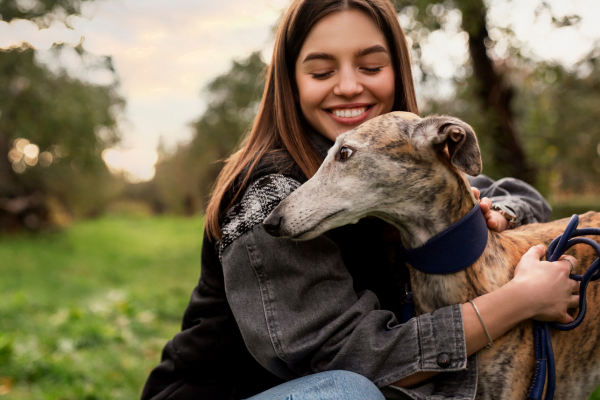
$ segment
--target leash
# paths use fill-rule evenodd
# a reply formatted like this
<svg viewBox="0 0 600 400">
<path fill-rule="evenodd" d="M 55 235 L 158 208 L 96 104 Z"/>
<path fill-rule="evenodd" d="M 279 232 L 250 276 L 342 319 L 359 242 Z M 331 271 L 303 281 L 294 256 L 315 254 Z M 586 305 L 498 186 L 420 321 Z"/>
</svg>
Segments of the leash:
<svg viewBox="0 0 600 400">
<path fill-rule="evenodd" d="M 573 215 L 563 234 L 553 240 L 547 250 L 546 259 L 551 262 L 557 261 L 569 249 L 577 244 L 587 244 L 595 250 L 599 258 L 594 261 L 583 275 L 570 274 L 570 278 L 581 282 L 580 288 L 579 311 L 573 322 L 564 324 L 533 321 L 534 342 L 536 361 L 534 376 L 527 400 L 541 400 L 546 382 L 547 384 L 545 400 L 553 400 L 556 379 L 555 364 L 550 332 L 550 327 L 564 332 L 578 327 L 584 319 L 587 307 L 586 293 L 589 282 L 600 279 L 600 245 L 593 240 L 580 236 L 600 235 L 600 228 L 592 228 L 576 229 L 580 220 L 577 215 Z M 401 248 L 404 259 L 414 268 L 422 272 L 432 274 L 449 274 L 464 270 L 475 262 L 482 254 L 487 244 L 488 233 L 487 224 L 477 204 L 466 216 L 439 234 L 427 241 L 423 246 L 413 249 Z M 401 323 L 407 322 L 414 314 L 413 294 L 407 290 Z"/>
<path fill-rule="evenodd" d="M 564 331 L 572 330 L 581 324 L 586 314 L 587 304 L 586 293 L 588 284 L 600 278 L 600 245 L 591 239 L 579 236 L 600 235 L 600 228 L 592 228 L 576 229 L 580 220 L 577 215 L 573 215 L 563 234 L 554 239 L 548 247 L 546 255 L 546 259 L 551 262 L 557 261 L 570 248 L 577 244 L 585 244 L 591 246 L 599 257 L 594 261 L 583 275 L 571 274 L 570 278 L 580 282 L 579 312 L 573 322 L 565 324 L 534 321 L 534 342 L 536 358 L 536 368 L 528 396 L 528 400 L 541 400 L 546 380 L 547 384 L 545 400 L 553 400 L 555 388 L 555 363 L 549 327 Z"/>
</svg>

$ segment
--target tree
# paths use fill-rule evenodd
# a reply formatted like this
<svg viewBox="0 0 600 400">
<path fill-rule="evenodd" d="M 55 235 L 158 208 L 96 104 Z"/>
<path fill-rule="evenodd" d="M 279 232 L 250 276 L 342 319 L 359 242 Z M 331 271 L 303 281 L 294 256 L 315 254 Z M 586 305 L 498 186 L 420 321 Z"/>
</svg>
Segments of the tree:
<svg viewBox="0 0 600 400">
<path fill-rule="evenodd" d="M 544 193 L 553 193 L 562 197 L 572 197 L 576 195 L 584 195 L 597 196 L 600 192 L 600 130 L 597 123 L 597 117 L 600 113 L 600 51 L 596 50 L 580 62 L 582 69 L 570 71 L 558 65 L 542 63 L 523 81 L 523 89 L 516 98 L 515 108 L 521 110 L 519 121 L 523 135 L 526 150 L 530 157 L 540 168 L 538 186 Z M 590 72 L 582 76 L 581 70 Z"/>
<path fill-rule="evenodd" d="M 396 0 L 396 5 L 400 13 L 407 14 L 417 22 L 406 30 L 413 40 L 417 64 L 422 67 L 420 42 L 432 32 L 438 30 L 443 30 L 448 17 L 458 11 L 461 17 L 460 27 L 468 36 L 468 47 L 470 55 L 469 66 L 473 76 L 457 79 L 459 95 L 474 101 L 469 106 L 476 105 L 484 122 L 479 133 L 483 138 L 490 156 L 486 163 L 496 176 L 513 176 L 531 183 L 535 183 L 536 173 L 535 167 L 527 158 L 522 138 L 518 130 L 517 116 L 514 111 L 515 91 L 511 75 L 516 70 L 508 65 L 515 65 L 519 68 L 534 62 L 523 55 L 512 31 L 508 28 L 491 26 L 488 17 L 489 8 L 483 0 L 448 0 L 441 2 L 433 2 L 426 0 Z M 552 15 L 554 26 L 561 27 L 576 23 L 580 17 L 574 16 L 566 16 L 560 19 Z M 512 62 L 498 55 L 495 49 L 499 42 L 509 46 L 504 56 L 510 58 Z M 552 13 L 550 6 L 541 0 L 538 12 L 546 11 Z M 424 80 L 431 77 L 431 72 L 422 68 Z M 497 35 L 493 39 L 489 36 L 491 27 Z M 522 62 L 513 62 L 518 58 Z"/>
<path fill-rule="evenodd" d="M 0 51 L 0 169 L 0 230 L 11 229 L 23 225 L 32 228 L 40 227 L 48 218 L 46 199 L 52 195 L 74 211 L 79 211 L 76 203 L 88 196 L 88 212 L 102 195 L 88 194 L 82 187 L 91 183 L 107 182 L 110 178 L 100 156 L 103 149 L 114 144 L 120 139 L 117 127 L 117 118 L 124 106 L 124 100 L 116 93 L 116 85 L 108 86 L 95 85 L 73 78 L 63 71 L 55 73 L 35 62 L 35 51 L 24 43 L 19 47 Z M 36 0 L 28 2 L 10 0 L 0 2 L 0 13 L 2 20 L 7 21 L 17 18 L 33 20 L 40 27 L 48 26 L 52 21 L 58 20 L 69 26 L 69 16 L 79 14 L 83 0 Z M 114 72 L 110 58 L 102 58 L 99 62 L 101 68 L 106 68 Z M 75 50 L 82 55 L 86 51 L 79 45 Z M 62 46 L 56 46 L 54 51 L 61 51 Z"/>
<path fill-rule="evenodd" d="M 234 61 L 229 71 L 211 81 L 204 90 L 206 97 L 210 99 L 206 110 L 198 119 L 191 124 L 194 131 L 193 139 L 189 144 L 180 146 L 174 153 L 157 166 L 156 176 L 152 182 L 144 185 L 144 191 L 151 200 L 155 210 L 169 210 L 189 214 L 204 208 L 212 185 L 222 167 L 222 163 L 240 141 L 240 137 L 249 129 L 257 112 L 264 87 L 262 74 L 266 66 L 259 53 L 255 52 L 246 59 L 239 61 Z"/>
</svg>

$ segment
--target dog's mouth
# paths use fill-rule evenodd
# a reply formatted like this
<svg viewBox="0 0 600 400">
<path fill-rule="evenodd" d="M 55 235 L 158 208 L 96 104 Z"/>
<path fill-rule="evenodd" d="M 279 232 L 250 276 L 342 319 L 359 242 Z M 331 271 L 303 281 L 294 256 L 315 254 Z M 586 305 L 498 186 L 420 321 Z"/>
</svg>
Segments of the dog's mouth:
<svg viewBox="0 0 600 400">
<path fill-rule="evenodd" d="M 337 215 L 341 213 L 346 211 L 347 209 L 344 208 L 334 212 L 328 215 L 322 219 L 316 224 L 312 227 L 298 234 L 291 237 L 291 239 L 297 240 L 301 240 L 312 232 L 316 231 L 318 227 L 320 227 L 323 223 Z"/>
</svg>

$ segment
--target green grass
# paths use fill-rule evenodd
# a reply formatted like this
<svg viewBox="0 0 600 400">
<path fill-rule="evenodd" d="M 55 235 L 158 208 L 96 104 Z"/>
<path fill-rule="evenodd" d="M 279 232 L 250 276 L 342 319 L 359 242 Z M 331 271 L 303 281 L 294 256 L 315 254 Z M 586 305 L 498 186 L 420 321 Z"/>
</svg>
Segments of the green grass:
<svg viewBox="0 0 600 400">
<path fill-rule="evenodd" d="M 137 399 L 149 371 L 159 362 L 161 348 L 179 329 L 182 314 L 199 276 L 202 227 L 202 219 L 158 218 L 134 219 L 108 218 L 82 222 L 65 231 L 48 235 L 0 237 L 0 399 Z"/>
<path fill-rule="evenodd" d="M 137 399 L 150 370 L 159 362 L 161 348 L 179 329 L 181 317 L 200 272 L 200 247 L 202 236 L 202 220 L 177 218 L 113 218 L 79 222 L 66 231 L 44 235 L 23 235 L 15 237 L 0 237 L 0 399 L 15 400 L 44 399 L 78 400 L 105 399 Z M 600 389 L 590 399 L 600 400 Z"/>
<path fill-rule="evenodd" d="M 559 201 L 550 201 L 552 208 L 551 220 L 554 220 L 564 218 L 569 218 L 574 214 L 583 214 L 591 210 L 600 212 L 600 197 L 586 196 L 580 196 L 575 198 L 571 198 L 567 200 Z"/>
</svg>

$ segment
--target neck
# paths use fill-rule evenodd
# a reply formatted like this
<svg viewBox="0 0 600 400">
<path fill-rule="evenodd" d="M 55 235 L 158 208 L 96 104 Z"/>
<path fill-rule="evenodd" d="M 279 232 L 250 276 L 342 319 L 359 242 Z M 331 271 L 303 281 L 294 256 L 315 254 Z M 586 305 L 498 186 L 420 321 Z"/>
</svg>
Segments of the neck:
<svg viewBox="0 0 600 400">
<path fill-rule="evenodd" d="M 386 215 L 379 216 L 398 228 L 401 234 L 404 246 L 409 249 L 419 247 L 426 243 L 427 241 L 464 217 L 478 203 L 466 178 L 463 173 L 451 174 L 434 186 L 443 188 L 428 196 L 434 197 L 429 201 L 424 201 L 417 205 L 399 204 L 395 207 L 386 210 Z"/>
</svg>

